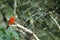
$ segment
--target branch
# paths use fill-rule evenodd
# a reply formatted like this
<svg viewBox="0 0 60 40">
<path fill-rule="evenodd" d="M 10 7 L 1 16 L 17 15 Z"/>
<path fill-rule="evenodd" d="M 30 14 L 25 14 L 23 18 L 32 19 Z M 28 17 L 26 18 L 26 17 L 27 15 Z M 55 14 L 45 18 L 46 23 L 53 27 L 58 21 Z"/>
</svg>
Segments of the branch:
<svg viewBox="0 0 60 40">
<path fill-rule="evenodd" d="M 58 23 L 55 18 L 54 19 L 52 15 L 50 15 L 50 16 L 56 24 L 60 30 L 60 25 Z"/>
<path fill-rule="evenodd" d="M 17 19 L 18 15 L 17 17 L 16 10 L 17 4 L 16 0 L 14 0 L 14 13 Z"/>
<path fill-rule="evenodd" d="M 37 34 L 35 34 L 30 30 L 29 29 L 24 27 L 24 26 L 21 25 L 16 23 L 16 25 L 8 25 L 10 26 L 14 26 L 15 28 L 15 26 L 23 30 L 28 33 L 32 34 L 35 38 L 37 40 L 41 40 L 35 35 Z"/>
</svg>

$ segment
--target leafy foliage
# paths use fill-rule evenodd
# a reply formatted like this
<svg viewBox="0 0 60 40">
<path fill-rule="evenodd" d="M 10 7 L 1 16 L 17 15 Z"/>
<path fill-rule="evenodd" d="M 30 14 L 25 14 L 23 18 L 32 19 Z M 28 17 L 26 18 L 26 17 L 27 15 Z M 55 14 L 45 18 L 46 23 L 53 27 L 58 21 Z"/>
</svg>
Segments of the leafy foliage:
<svg viewBox="0 0 60 40">
<path fill-rule="evenodd" d="M 38 37 L 40 38 L 41 40 L 60 40 L 60 31 L 59 28 L 57 26 L 54 21 L 51 19 L 49 12 L 55 11 L 53 13 L 50 14 L 58 21 L 58 23 L 60 24 L 60 12 L 59 11 L 60 11 L 60 0 L 16 0 L 17 4 L 16 12 L 18 16 L 18 19 L 15 20 L 22 25 L 33 31 L 34 33 L 36 33 Z M 2 28 L 0 28 L 0 40 L 18 40 L 21 39 L 21 40 L 26 40 L 26 38 L 23 37 L 23 35 L 20 33 L 21 35 L 19 36 L 19 34 L 11 28 L 9 28 L 8 30 L 3 29 L 6 27 L 6 24 L 4 24 L 4 22 L 2 23 L 2 21 L 3 19 L 2 19 L 2 12 L 1 11 L 4 8 L 3 12 L 6 14 L 6 18 L 9 18 L 9 17 L 14 15 L 14 2 L 15 0 L 7 0 L 5 1 L 5 0 L 0 0 L 0 4 L 1 6 L 0 6 L 0 15 L 1 15 L 1 17 L 0 17 L 1 19 L 0 19 L 0 25 L 1 25 L 1 27 L 3 26 L 1 24 L 4 24 L 5 25 L 5 27 Z M 4 7 L 2 8 L 2 5 L 4 5 Z M 25 34 L 29 36 L 28 34 Z M 31 38 L 29 37 L 29 38 Z M 21 36 L 22 35 L 22 36 Z M 33 38 L 32 39 L 33 39 Z"/>
<path fill-rule="evenodd" d="M 0 28 L 0 40 L 19 40 L 19 36 L 15 31 L 10 28 L 11 29 L 5 30 L 4 28 Z"/>
</svg>

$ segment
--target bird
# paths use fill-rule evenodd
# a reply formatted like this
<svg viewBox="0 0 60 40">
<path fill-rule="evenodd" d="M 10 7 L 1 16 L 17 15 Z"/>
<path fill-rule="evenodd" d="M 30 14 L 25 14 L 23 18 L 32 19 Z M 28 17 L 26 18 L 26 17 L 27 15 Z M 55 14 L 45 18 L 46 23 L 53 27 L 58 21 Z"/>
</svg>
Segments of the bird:
<svg viewBox="0 0 60 40">
<path fill-rule="evenodd" d="M 7 24 L 6 30 L 7 29 L 10 27 L 8 26 L 14 24 L 15 20 L 15 17 L 13 15 L 9 20 Z"/>
</svg>

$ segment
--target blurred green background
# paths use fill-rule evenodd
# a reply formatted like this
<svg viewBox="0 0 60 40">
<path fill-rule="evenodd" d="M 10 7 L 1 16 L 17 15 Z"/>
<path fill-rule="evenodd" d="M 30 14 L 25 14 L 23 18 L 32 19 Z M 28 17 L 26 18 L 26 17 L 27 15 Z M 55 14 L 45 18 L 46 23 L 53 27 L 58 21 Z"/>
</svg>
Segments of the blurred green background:
<svg viewBox="0 0 60 40">
<path fill-rule="evenodd" d="M 16 0 L 17 5 L 16 3 L 17 7 L 16 8 L 16 15 L 19 17 L 14 21 L 18 21 L 16 22 L 18 23 L 33 31 L 38 37 L 40 40 L 60 40 L 60 31 L 58 27 L 55 22 L 54 22 L 50 16 L 51 15 L 57 20 L 58 24 L 60 24 L 60 0 Z M 35 40 L 35 38 L 30 35 L 31 34 L 24 32 L 26 31 L 20 30 L 20 32 L 17 32 L 15 29 L 14 31 L 12 27 L 11 27 L 6 30 L 7 22 L 4 22 L 3 18 L 4 20 L 3 15 L 5 15 L 5 18 L 9 19 L 11 16 L 15 15 L 14 12 L 14 6 L 15 0 L 0 0 L 0 40 Z M 51 13 L 50 15 L 49 13 L 50 11 Z"/>
</svg>

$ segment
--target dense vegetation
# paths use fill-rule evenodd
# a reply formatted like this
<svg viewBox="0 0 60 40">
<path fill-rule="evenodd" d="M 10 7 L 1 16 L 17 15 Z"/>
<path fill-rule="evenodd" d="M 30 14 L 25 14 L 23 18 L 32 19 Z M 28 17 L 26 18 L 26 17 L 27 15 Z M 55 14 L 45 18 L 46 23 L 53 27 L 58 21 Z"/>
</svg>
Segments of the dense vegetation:
<svg viewBox="0 0 60 40">
<path fill-rule="evenodd" d="M 16 0 L 16 6 L 17 4 L 16 10 L 16 14 L 18 17 L 15 21 L 20 24 L 31 30 L 37 35 L 40 40 L 60 40 L 60 27 L 59 29 L 60 25 L 59 26 L 60 22 L 60 0 Z M 20 32 L 18 32 L 14 29 L 12 28 L 14 27 L 9 27 L 6 31 L 7 22 L 8 21 L 4 19 L 4 16 L 7 20 L 8 19 L 12 16 L 14 15 L 15 16 L 14 12 L 14 8 L 15 0 L 0 0 L 0 40 L 33 40 L 34 39 L 35 40 L 33 36 L 32 38 L 32 35 L 28 34 L 30 33 L 27 33 L 24 31 L 20 29 Z"/>
</svg>

